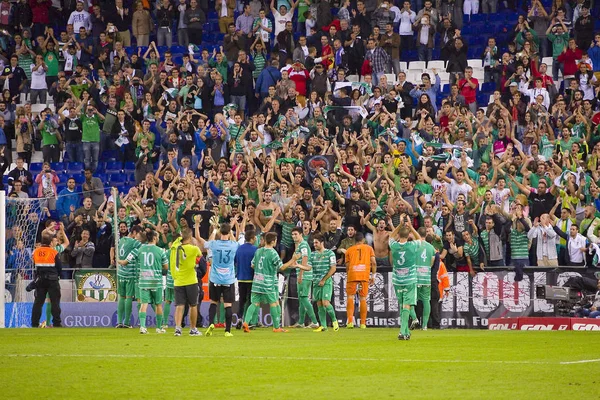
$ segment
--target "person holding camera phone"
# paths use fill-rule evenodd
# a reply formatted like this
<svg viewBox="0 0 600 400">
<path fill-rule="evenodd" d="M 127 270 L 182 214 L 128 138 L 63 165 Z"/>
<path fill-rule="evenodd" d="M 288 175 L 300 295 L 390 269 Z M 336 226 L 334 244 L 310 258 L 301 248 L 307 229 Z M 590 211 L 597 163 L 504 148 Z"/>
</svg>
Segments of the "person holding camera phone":
<svg viewBox="0 0 600 400">
<path fill-rule="evenodd" d="M 43 306 L 47 293 L 50 297 L 53 325 L 55 328 L 62 327 L 60 303 L 61 295 L 59 282 L 59 278 L 62 268 L 58 251 L 51 247 L 52 239 L 51 235 L 43 234 L 42 239 L 41 246 L 35 249 L 32 256 L 35 268 L 35 279 L 27 287 L 28 292 L 35 289 L 35 299 L 33 304 L 31 326 L 38 328 Z"/>
</svg>

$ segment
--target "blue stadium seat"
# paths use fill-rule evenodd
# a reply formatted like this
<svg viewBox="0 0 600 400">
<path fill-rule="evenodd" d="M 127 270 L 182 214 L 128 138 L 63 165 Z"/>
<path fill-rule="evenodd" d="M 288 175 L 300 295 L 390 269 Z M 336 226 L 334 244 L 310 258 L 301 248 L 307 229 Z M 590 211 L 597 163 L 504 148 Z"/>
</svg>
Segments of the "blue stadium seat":
<svg viewBox="0 0 600 400">
<path fill-rule="evenodd" d="M 171 52 L 174 53 L 187 53 L 188 51 L 188 49 L 184 46 L 174 45 L 176 46 L 171 46 Z"/>
<path fill-rule="evenodd" d="M 94 176 L 100 179 L 104 185 L 108 184 L 108 175 L 104 173 L 95 173 Z"/>
<path fill-rule="evenodd" d="M 109 185 L 114 186 L 120 183 L 125 184 L 127 180 L 127 176 L 124 174 L 120 173 L 118 174 L 110 174 L 108 178 L 108 181 Z"/>
<path fill-rule="evenodd" d="M 485 82 L 482 84 L 481 91 L 484 92 L 494 92 L 496 89 L 496 83 L 494 82 Z"/>
<path fill-rule="evenodd" d="M 471 15 L 470 22 L 472 23 L 476 23 L 485 22 L 487 19 L 487 15 L 485 14 L 479 13 L 481 14 L 477 14 Z"/>
<path fill-rule="evenodd" d="M 80 173 L 78 174 L 72 174 L 71 177 L 75 180 L 76 184 L 80 184 L 80 185 L 84 183 L 85 181 L 85 175 Z"/>
<path fill-rule="evenodd" d="M 207 17 L 207 19 L 218 19 L 218 17 L 219 17 L 217 12 L 215 11 L 209 11 Z"/>
<path fill-rule="evenodd" d="M 135 185 L 136 183 L 135 174 L 133 173 L 129 173 L 131 174 L 127 174 L 127 182 L 132 185 Z"/>
<path fill-rule="evenodd" d="M 50 164 L 52 169 L 53 170 L 57 172 L 64 172 L 65 170 L 65 164 L 62 162 L 58 162 L 56 163 L 52 163 Z"/>
<path fill-rule="evenodd" d="M 79 162 L 68 162 L 66 166 L 66 172 L 69 174 L 78 174 L 83 172 L 84 168 L 84 164 Z"/>
<path fill-rule="evenodd" d="M 113 174 L 120 173 L 122 169 L 122 162 L 118 161 L 108 161 L 106 164 L 105 170 L 107 174 Z"/>
<path fill-rule="evenodd" d="M 478 102 L 479 107 L 486 107 L 488 104 L 490 95 L 487 93 L 478 92 L 476 96 L 477 104 Z"/>
<path fill-rule="evenodd" d="M 127 174 L 134 173 L 135 171 L 135 162 L 133 162 L 129 161 L 125 163 L 124 168 L 124 172 Z"/>
<path fill-rule="evenodd" d="M 101 162 L 103 161 L 99 162 L 95 171 L 95 173 L 103 173 L 105 172 L 106 162 Z"/>
<path fill-rule="evenodd" d="M 31 163 L 29 166 L 29 170 L 31 173 L 34 176 L 38 174 L 42 171 L 43 163 Z"/>
</svg>

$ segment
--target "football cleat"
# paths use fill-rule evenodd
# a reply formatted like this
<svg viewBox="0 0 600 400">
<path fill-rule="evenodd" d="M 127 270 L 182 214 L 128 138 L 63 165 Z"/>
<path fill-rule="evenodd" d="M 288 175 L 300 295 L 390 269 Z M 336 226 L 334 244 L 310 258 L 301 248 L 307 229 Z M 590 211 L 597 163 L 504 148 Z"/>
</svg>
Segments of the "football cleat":
<svg viewBox="0 0 600 400">
<path fill-rule="evenodd" d="M 352 329 L 354 328 L 354 324 L 352 323 L 347 323 L 346 328 L 348 329 Z"/>
<path fill-rule="evenodd" d="M 315 329 L 319 327 L 319 324 L 315 323 L 311 323 L 310 325 L 304 327 L 306 328 Z"/>
<path fill-rule="evenodd" d="M 212 336 L 213 332 L 215 328 L 215 326 L 214 324 L 210 324 L 205 333 L 206 336 Z"/>
<path fill-rule="evenodd" d="M 286 333 L 289 331 L 285 329 L 280 327 L 281 328 L 273 328 L 273 332 L 280 333 Z"/>
<path fill-rule="evenodd" d="M 182 333 L 181 329 L 177 328 L 176 328 L 174 332 L 174 336 L 181 336 L 182 334 Z"/>
<path fill-rule="evenodd" d="M 162 334 L 166 333 L 166 330 L 163 328 L 156 328 L 156 333 L 158 334 Z"/>
<path fill-rule="evenodd" d="M 241 319 L 239 320 L 238 321 L 236 325 L 236 329 L 239 330 L 242 328 L 243 324 L 243 323 Z"/>
<path fill-rule="evenodd" d="M 322 332 L 327 331 L 327 328 L 322 327 L 324 326 L 319 326 L 318 328 L 313 330 L 313 332 Z"/>
<path fill-rule="evenodd" d="M 339 325 L 338 321 L 334 321 L 332 322 L 333 328 L 333 329 L 335 332 L 339 331 Z"/>
<path fill-rule="evenodd" d="M 233 337 L 233 334 L 230 332 L 225 332 L 224 336 L 227 337 Z"/>
<path fill-rule="evenodd" d="M 366 324 L 361 324 L 360 327 L 360 329 L 366 329 L 367 328 Z"/>
<path fill-rule="evenodd" d="M 126 329 L 134 328 L 132 326 L 127 324 L 123 324 L 123 328 L 128 328 Z"/>
<path fill-rule="evenodd" d="M 418 319 L 414 319 L 411 323 L 410 326 L 410 330 L 413 330 L 417 328 L 420 324 Z"/>
<path fill-rule="evenodd" d="M 189 336 L 202 336 L 202 333 L 196 328 L 192 328 L 194 329 L 191 329 L 189 334 L 191 335 Z"/>
<path fill-rule="evenodd" d="M 249 326 L 247 322 L 243 322 L 242 326 L 243 328 L 244 333 L 249 333 L 250 331 L 250 330 Z"/>
<path fill-rule="evenodd" d="M 423 331 L 427 331 L 427 326 L 425 326 L 423 327 L 422 328 Z"/>
<path fill-rule="evenodd" d="M 225 328 L 225 324 L 223 323 L 218 323 L 213 325 L 215 326 L 213 327 L 218 328 Z"/>
<path fill-rule="evenodd" d="M 122 323 L 119 323 L 114 327 L 118 329 L 124 328 L 124 325 Z"/>
<path fill-rule="evenodd" d="M 142 327 L 140 327 L 140 334 L 147 334 L 148 332 L 146 328 Z"/>
</svg>

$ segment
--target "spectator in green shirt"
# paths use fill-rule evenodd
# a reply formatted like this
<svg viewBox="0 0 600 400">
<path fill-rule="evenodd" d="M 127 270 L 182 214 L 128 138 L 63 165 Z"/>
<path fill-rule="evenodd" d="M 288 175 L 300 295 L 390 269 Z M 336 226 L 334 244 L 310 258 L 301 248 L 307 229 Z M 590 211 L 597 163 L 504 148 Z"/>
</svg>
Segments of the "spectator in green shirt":
<svg viewBox="0 0 600 400">
<path fill-rule="evenodd" d="M 86 104 L 82 102 L 79 107 L 81 113 L 81 118 L 83 130 L 82 137 L 84 157 L 84 164 L 85 168 L 95 172 L 98 164 L 100 149 L 100 122 L 104 120 L 105 118 L 96 108 L 91 105 Z M 86 112 L 81 112 L 84 105 L 86 106 Z"/>
</svg>

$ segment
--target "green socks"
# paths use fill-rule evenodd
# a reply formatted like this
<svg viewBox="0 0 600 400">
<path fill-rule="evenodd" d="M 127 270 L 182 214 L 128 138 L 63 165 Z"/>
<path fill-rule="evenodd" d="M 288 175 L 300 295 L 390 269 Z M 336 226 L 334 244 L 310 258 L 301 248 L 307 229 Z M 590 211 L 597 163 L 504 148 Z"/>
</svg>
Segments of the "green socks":
<svg viewBox="0 0 600 400">
<path fill-rule="evenodd" d="M 303 300 L 303 298 L 300 298 L 299 301 L 299 314 L 298 323 L 302 325 L 304 324 L 306 315 L 306 309 Z"/>
<path fill-rule="evenodd" d="M 45 304 L 46 326 L 52 325 L 52 316 L 51 307 L 51 303 L 47 302 Z"/>
<path fill-rule="evenodd" d="M 245 322 L 246 322 L 250 324 L 253 324 L 254 317 L 257 312 L 257 308 L 254 304 L 250 304 L 248 307 L 248 308 L 245 313 L 244 323 Z"/>
<path fill-rule="evenodd" d="M 431 304 L 429 301 L 425 301 L 423 305 L 423 316 L 422 327 L 425 328 L 427 327 L 428 322 L 431 310 Z"/>
<path fill-rule="evenodd" d="M 147 313 L 145 312 L 139 312 L 140 327 L 142 328 L 146 328 L 146 317 Z"/>
<path fill-rule="evenodd" d="M 270 309 L 272 319 L 273 323 L 273 327 L 276 329 L 279 329 L 280 327 L 280 315 L 279 306 L 271 306 Z"/>
<path fill-rule="evenodd" d="M 219 303 L 219 305 L 218 318 L 216 314 L 213 323 L 224 323 L 225 321 L 225 310 L 224 303 Z"/>
<path fill-rule="evenodd" d="M 408 323 L 409 318 L 410 314 L 410 310 L 408 309 L 402 308 L 401 313 L 401 333 L 405 335 L 409 335 L 410 333 Z"/>
<path fill-rule="evenodd" d="M 316 324 L 318 323 L 313 307 L 308 297 L 301 297 L 300 300 L 302 307 L 303 305 L 303 310 L 308 316 L 311 322 L 311 323 Z M 300 319 L 300 323 L 304 323 L 304 318 Z"/>
<path fill-rule="evenodd" d="M 318 310 L 319 320 L 322 327 L 326 329 L 327 327 L 327 318 L 326 320 L 327 311 L 325 307 L 323 306 L 318 306 Z"/>
<path fill-rule="evenodd" d="M 169 321 L 169 320 L 171 304 L 170 302 L 165 302 L 163 306 L 163 317 L 164 325 L 167 325 L 168 327 Z"/>
<path fill-rule="evenodd" d="M 157 329 L 162 327 L 163 318 L 163 314 L 157 314 L 156 317 L 156 327 Z"/>
<path fill-rule="evenodd" d="M 121 296 L 118 297 L 117 317 L 117 324 L 121 324 L 124 318 L 123 316 L 125 307 L 125 298 Z"/>
<path fill-rule="evenodd" d="M 330 303 L 326 308 L 327 313 L 332 321 L 337 321 L 337 317 L 336 317 L 334 309 L 332 305 Z"/>
<path fill-rule="evenodd" d="M 129 297 L 130 298 L 125 298 L 124 305 L 124 310 L 123 323 L 126 325 L 131 325 L 131 318 L 132 310 L 133 298 Z"/>
<path fill-rule="evenodd" d="M 416 306 L 411 306 L 410 313 L 410 317 L 412 320 L 416 320 L 417 318 L 415 307 Z"/>
</svg>

